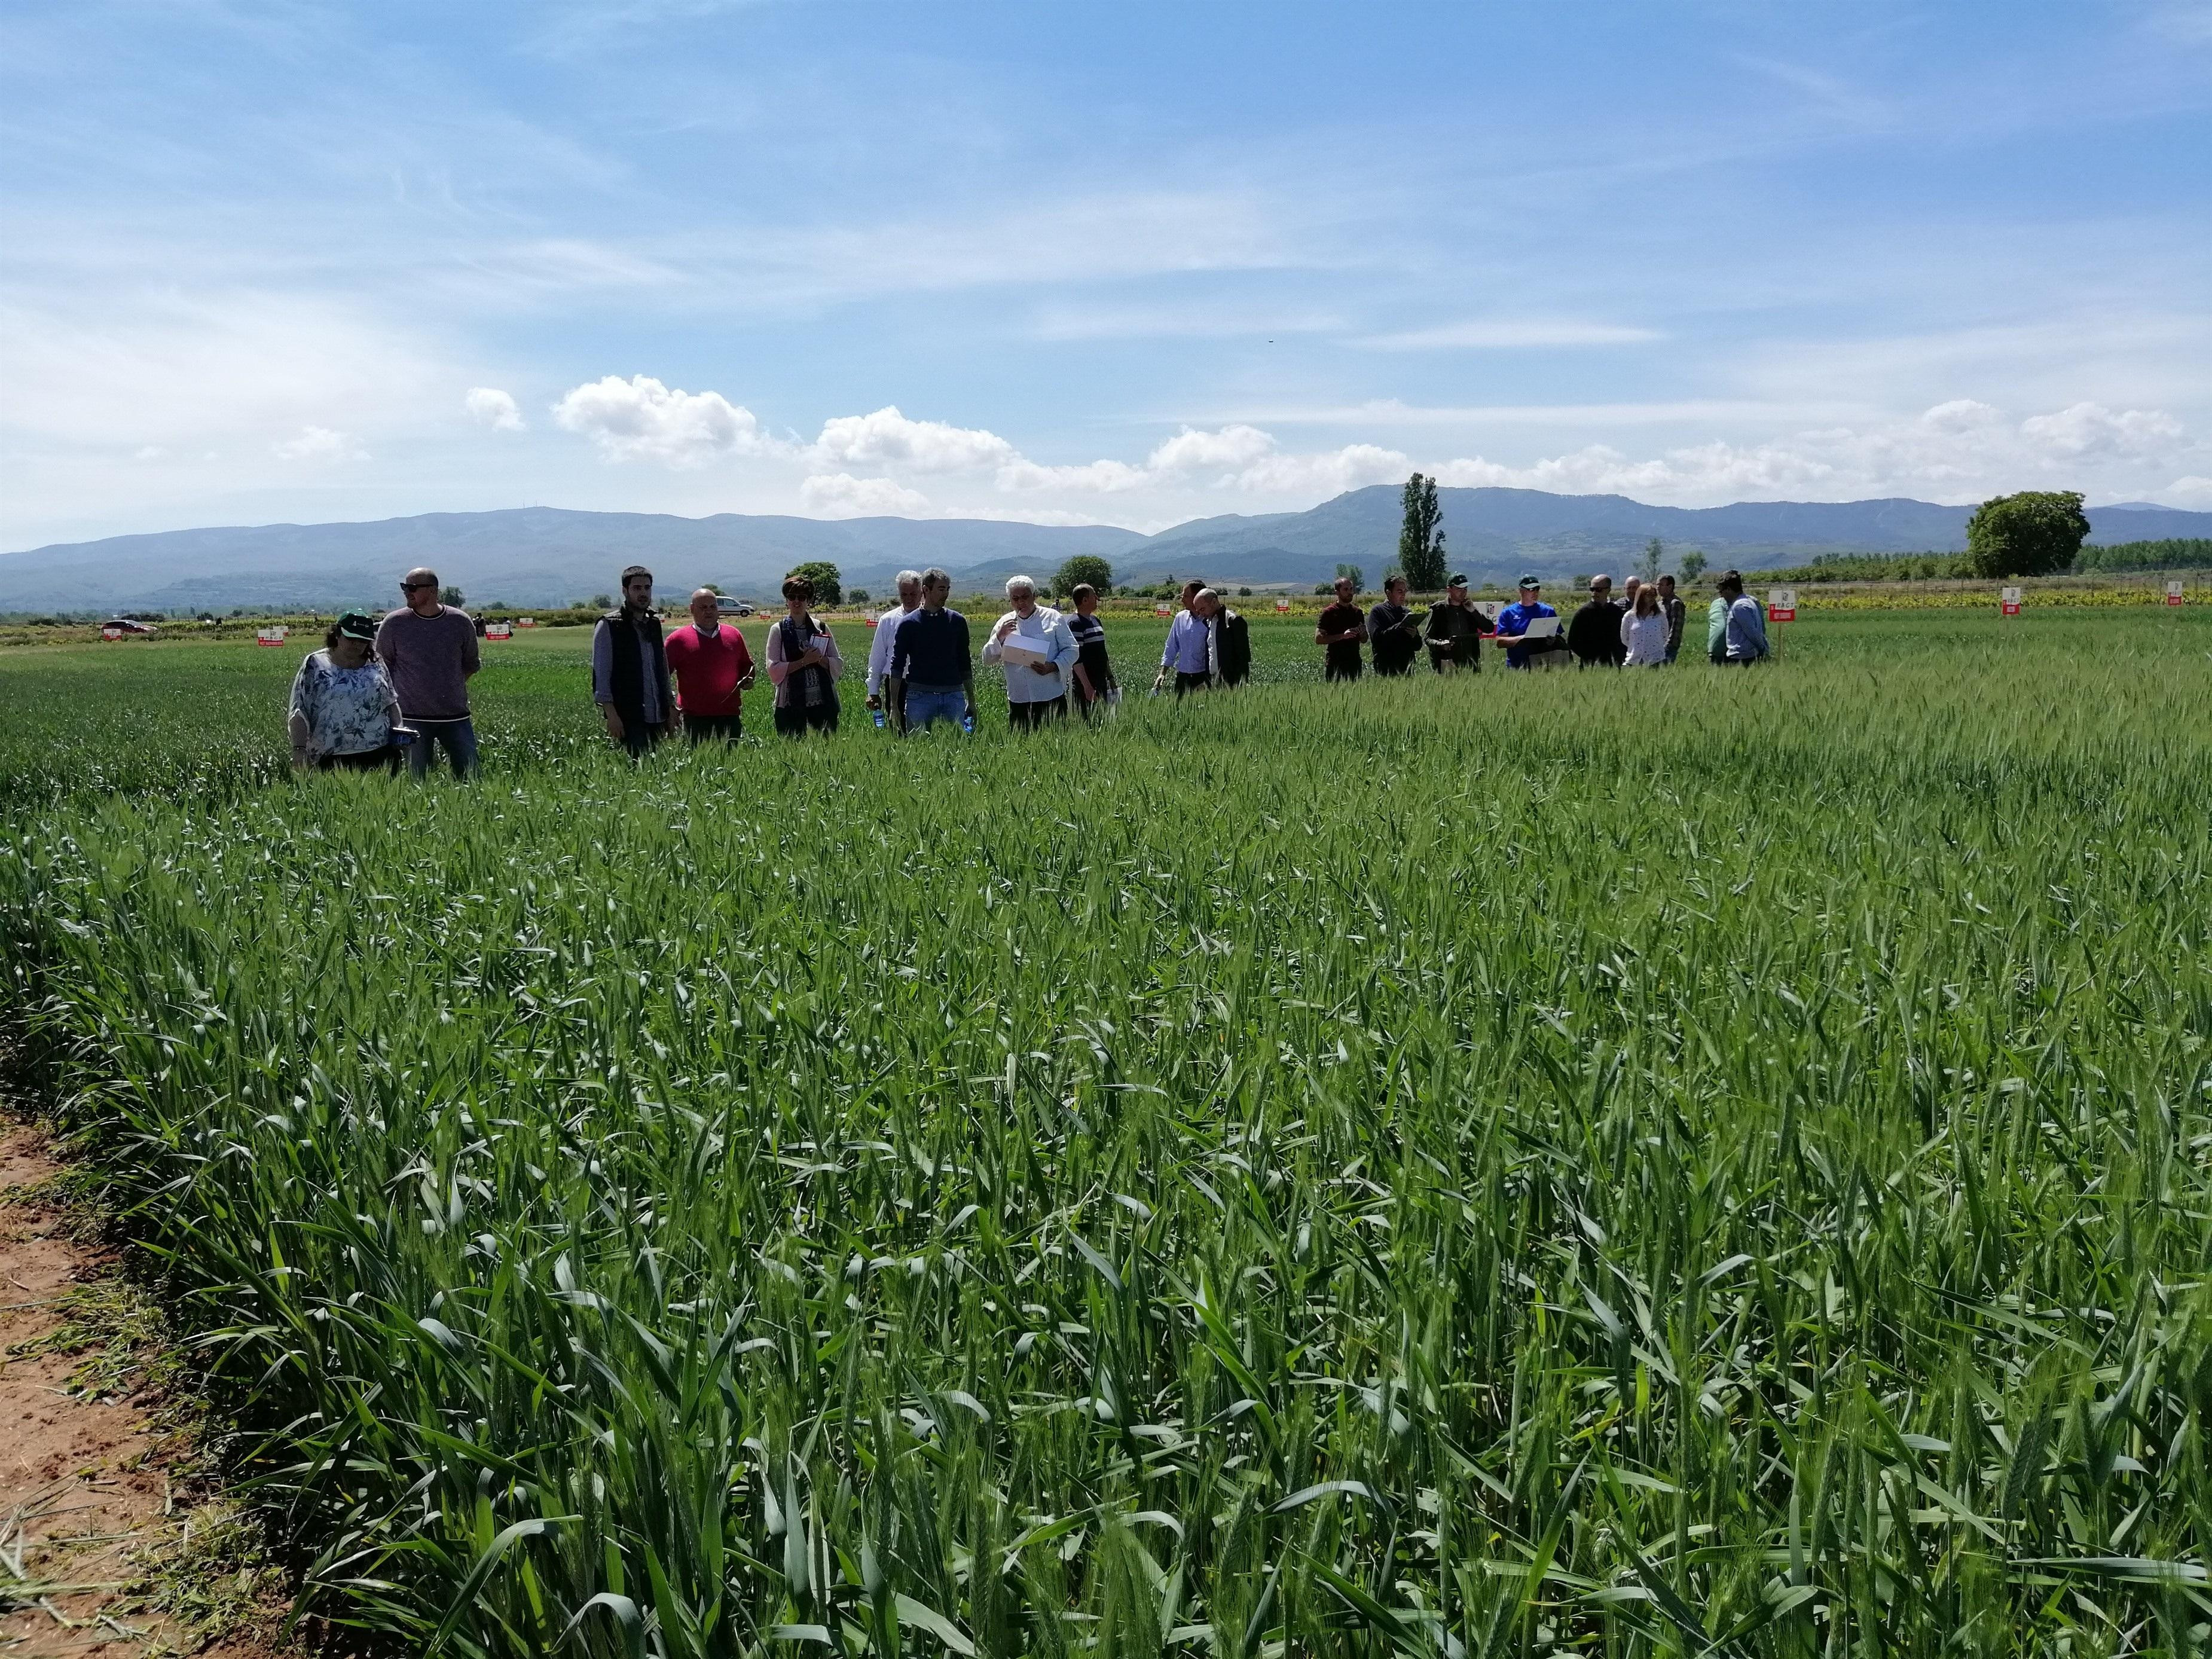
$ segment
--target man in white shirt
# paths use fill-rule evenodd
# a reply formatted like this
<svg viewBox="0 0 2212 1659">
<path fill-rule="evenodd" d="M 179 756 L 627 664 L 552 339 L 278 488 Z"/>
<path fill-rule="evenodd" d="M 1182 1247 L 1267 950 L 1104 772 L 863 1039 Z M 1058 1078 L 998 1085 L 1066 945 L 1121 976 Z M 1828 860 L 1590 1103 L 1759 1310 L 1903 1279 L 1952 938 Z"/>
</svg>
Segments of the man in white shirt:
<svg viewBox="0 0 2212 1659">
<path fill-rule="evenodd" d="M 884 611 L 878 619 L 868 658 L 866 678 L 866 705 L 872 714 L 880 714 L 884 708 L 882 696 L 884 682 L 891 666 L 893 648 L 899 623 L 920 608 L 921 602 L 921 576 L 915 569 L 902 569 L 895 579 L 900 604 Z M 890 724 L 895 730 L 899 726 L 898 710 L 892 710 Z"/>
<path fill-rule="evenodd" d="M 1005 589 L 1012 609 L 994 624 L 981 654 L 985 665 L 1004 664 L 1012 729 L 1028 729 L 1065 716 L 1066 676 L 1079 652 L 1060 612 L 1036 603 L 1035 582 L 1025 575 L 1008 580 Z"/>
</svg>

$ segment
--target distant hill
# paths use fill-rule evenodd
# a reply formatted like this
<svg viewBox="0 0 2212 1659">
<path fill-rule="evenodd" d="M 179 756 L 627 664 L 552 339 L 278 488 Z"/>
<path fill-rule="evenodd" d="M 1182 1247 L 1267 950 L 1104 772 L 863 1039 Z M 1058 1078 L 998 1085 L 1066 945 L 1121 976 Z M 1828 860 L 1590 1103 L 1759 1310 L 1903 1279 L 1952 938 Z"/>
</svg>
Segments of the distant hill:
<svg viewBox="0 0 2212 1659">
<path fill-rule="evenodd" d="M 740 594 L 769 599 L 786 570 L 803 560 L 831 560 L 851 584 L 882 592 L 899 566 L 945 565 L 965 586 L 990 586 L 1020 570 L 1044 577 L 1077 552 L 1104 556 L 1125 583 L 1196 574 L 1221 584 L 1318 583 L 1349 561 L 1376 581 L 1395 557 L 1401 507 L 1395 485 L 1352 490 L 1305 512 L 1202 518 L 1148 537 L 1113 526 L 1055 527 L 988 520 L 842 520 L 723 514 L 702 519 L 544 508 L 424 515 L 369 523 L 186 530 L 60 544 L 0 556 L 0 611 L 391 605 L 402 571 L 428 564 L 477 600 L 544 605 L 611 592 L 623 565 L 650 564 L 665 594 L 708 581 Z M 1656 535 L 1671 559 L 1694 547 L 1715 564 L 1755 568 L 1806 564 L 1820 554 L 1960 550 L 1970 507 L 1897 499 L 1844 502 L 1747 502 L 1701 510 L 1650 506 L 1616 495 L 1577 496 L 1499 488 L 1440 490 L 1449 562 L 1480 580 L 1509 581 L 1526 568 L 1548 578 L 1629 565 Z M 2126 503 L 2090 509 L 2094 543 L 2212 537 L 2212 514 Z"/>
</svg>

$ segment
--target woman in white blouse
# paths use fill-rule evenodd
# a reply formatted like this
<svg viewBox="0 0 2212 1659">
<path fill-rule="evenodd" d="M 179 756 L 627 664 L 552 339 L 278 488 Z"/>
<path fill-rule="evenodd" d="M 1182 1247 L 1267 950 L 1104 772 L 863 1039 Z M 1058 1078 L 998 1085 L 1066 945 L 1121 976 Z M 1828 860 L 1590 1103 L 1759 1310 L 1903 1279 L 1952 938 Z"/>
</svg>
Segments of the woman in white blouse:
<svg viewBox="0 0 2212 1659">
<path fill-rule="evenodd" d="M 1668 618 L 1661 606 L 1656 584 L 1640 585 L 1636 593 L 1633 608 L 1624 613 L 1620 625 L 1620 638 L 1626 649 L 1626 666 L 1663 667 L 1666 661 L 1666 647 L 1669 630 Z"/>
<path fill-rule="evenodd" d="M 326 634 L 325 647 L 304 658 L 292 688 L 288 724 L 293 766 L 297 769 L 398 770 L 401 754 L 397 737 L 402 730 L 398 702 L 386 671 L 373 654 L 376 621 L 361 612 L 343 614 Z"/>
</svg>

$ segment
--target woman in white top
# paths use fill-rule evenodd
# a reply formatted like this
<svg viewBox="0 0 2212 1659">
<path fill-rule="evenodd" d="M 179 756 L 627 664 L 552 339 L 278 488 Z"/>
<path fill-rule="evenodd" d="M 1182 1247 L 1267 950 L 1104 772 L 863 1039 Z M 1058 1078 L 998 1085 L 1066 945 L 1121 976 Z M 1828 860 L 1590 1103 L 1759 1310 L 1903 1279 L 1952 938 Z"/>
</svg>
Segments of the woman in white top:
<svg viewBox="0 0 2212 1659">
<path fill-rule="evenodd" d="M 1638 587 L 1632 609 L 1623 614 L 1620 635 L 1626 651 L 1625 666 L 1663 666 L 1666 661 L 1666 648 L 1669 629 L 1668 619 L 1660 604 L 1656 584 L 1647 584 Z"/>
<path fill-rule="evenodd" d="M 811 731 L 836 732 L 839 721 L 839 702 L 834 682 L 842 670 L 842 656 L 829 628 L 811 614 L 816 590 L 811 579 L 793 576 L 782 585 L 788 616 L 770 628 L 766 647 L 769 676 L 775 687 L 775 728 L 784 736 L 802 737 Z"/>
<path fill-rule="evenodd" d="M 295 769 L 398 771 L 401 718 L 395 690 L 386 670 L 372 653 L 377 623 L 361 612 L 343 614 L 326 634 L 325 647 L 304 658 L 292 689 L 287 726 Z"/>
</svg>

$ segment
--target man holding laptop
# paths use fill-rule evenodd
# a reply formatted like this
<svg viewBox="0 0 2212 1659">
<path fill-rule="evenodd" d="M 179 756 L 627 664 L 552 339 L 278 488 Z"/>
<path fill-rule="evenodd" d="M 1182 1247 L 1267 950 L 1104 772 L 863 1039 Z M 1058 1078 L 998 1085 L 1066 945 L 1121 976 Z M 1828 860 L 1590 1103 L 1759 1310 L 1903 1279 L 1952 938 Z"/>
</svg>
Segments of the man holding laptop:
<svg viewBox="0 0 2212 1659">
<path fill-rule="evenodd" d="M 1500 611 L 1496 625 L 1496 643 L 1505 647 L 1508 669 L 1526 669 L 1534 665 L 1534 659 L 1565 649 L 1565 641 L 1560 637 L 1558 611 L 1540 599 L 1540 582 L 1534 574 L 1526 574 L 1519 580 L 1517 601 Z"/>
</svg>

